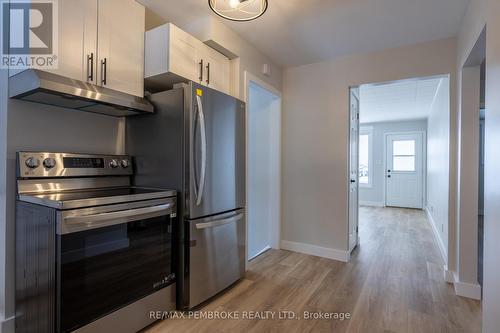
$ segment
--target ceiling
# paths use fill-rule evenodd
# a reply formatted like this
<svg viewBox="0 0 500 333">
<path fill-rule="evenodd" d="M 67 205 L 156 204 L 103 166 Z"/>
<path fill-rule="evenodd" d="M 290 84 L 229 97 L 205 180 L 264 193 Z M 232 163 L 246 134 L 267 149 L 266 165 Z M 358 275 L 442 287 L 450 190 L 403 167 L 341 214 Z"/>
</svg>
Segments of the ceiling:
<svg viewBox="0 0 500 333">
<path fill-rule="evenodd" d="M 400 121 L 418 119 L 424 119 L 428 117 L 438 89 L 440 82 L 443 78 L 428 78 L 426 79 L 418 79 L 406 80 L 393 83 L 373 85 L 364 85 L 360 87 L 360 123 L 366 123 L 392 121 Z"/>
<path fill-rule="evenodd" d="M 223 22 L 270 57 L 277 63 L 284 66 L 292 66 L 323 61 L 341 56 L 378 50 L 455 36 L 458 31 L 461 20 L 465 13 L 469 0 L 269 0 L 269 9 L 261 18 L 250 22 L 234 22 L 222 19 L 210 11 L 207 0 L 138 0 L 157 14 L 166 19 L 181 26 L 197 19 L 211 16 Z"/>
</svg>

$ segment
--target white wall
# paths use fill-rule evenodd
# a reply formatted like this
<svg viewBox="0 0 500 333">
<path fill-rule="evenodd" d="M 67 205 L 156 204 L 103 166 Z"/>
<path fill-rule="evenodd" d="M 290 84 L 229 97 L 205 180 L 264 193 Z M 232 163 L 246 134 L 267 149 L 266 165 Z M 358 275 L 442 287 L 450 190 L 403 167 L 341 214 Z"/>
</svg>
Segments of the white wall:
<svg viewBox="0 0 500 333">
<path fill-rule="evenodd" d="M 490 333 L 497 332 L 500 325 L 500 317 L 498 313 L 500 306 L 500 265 L 498 265 L 498 254 L 500 250 L 500 223 L 500 177 L 497 176 L 500 169 L 500 156 L 498 152 L 498 147 L 500 140 L 500 89 L 500 19 L 500 2 L 496 0 L 471 0 L 467 13 L 464 19 L 459 36 L 457 72 L 460 76 L 461 69 L 485 25 L 487 24 L 486 53 L 486 104 L 487 116 L 485 122 L 485 175 L 484 232 L 485 236 L 484 249 L 484 272 L 483 295 L 483 332 Z"/>
<path fill-rule="evenodd" d="M 82 152 L 112 154 L 120 154 L 124 152 L 124 124 L 123 119 L 89 113 L 16 100 L 6 100 L 4 96 L 0 96 L 0 102 L 7 106 L 0 115 L 8 112 L 7 147 L 6 159 L 0 157 L 2 162 L 7 161 L 6 177 L 1 179 L 6 179 L 6 184 L 0 188 L 0 193 L 6 193 L 6 212 L 0 216 L 0 227 L 4 228 L 0 234 L 0 239 L 5 238 L 5 243 L 1 242 L 0 270 L 5 273 L 5 284 L 1 289 L 3 297 L 0 298 L 0 304 L 5 304 L 3 314 L 6 319 L 14 316 L 14 276 L 15 254 L 14 250 L 15 188 L 15 164 L 16 152 L 20 150 Z M 7 91 L 6 82 L 2 80 L 1 91 Z M 5 131 L 0 129 L 0 133 L 5 135 Z M 5 332 L 11 331 L 4 327 Z M 0 280 L 4 278 L 3 273 Z M 0 156 L 2 151 L 0 147 Z"/>
<path fill-rule="evenodd" d="M 385 133 L 396 132 L 408 132 L 421 131 L 425 133 L 427 130 L 427 120 L 422 120 L 397 122 L 364 123 L 360 124 L 360 128 L 368 127 L 372 129 L 372 164 L 373 168 L 372 177 L 372 187 L 365 187 L 364 185 L 360 185 L 359 194 L 360 205 L 366 204 L 367 205 L 384 206 L 385 177 L 384 162 Z M 363 111 L 361 107 L 360 111 L 361 115 Z M 424 164 L 425 162 L 425 155 L 424 157 Z"/>
<path fill-rule="evenodd" d="M 286 69 L 284 75 L 284 174 L 283 178 L 284 204 L 284 217 L 282 237 L 285 240 L 344 251 L 348 249 L 347 189 L 348 185 L 348 133 L 349 87 L 366 83 L 385 82 L 415 77 L 452 74 L 452 97 L 455 93 L 454 82 L 456 51 L 456 39 L 447 39 L 366 54 L 347 57 L 325 62 Z M 456 102 L 453 96 L 452 109 Z"/>
<path fill-rule="evenodd" d="M 449 78 L 442 78 L 435 96 L 428 119 L 427 138 L 427 211 L 433 224 L 439 238 L 441 251 L 446 259 L 448 250 L 449 198 L 449 183 L 450 173 L 449 171 L 450 159 L 449 149 L 450 145 L 450 99 Z"/>
<path fill-rule="evenodd" d="M 247 207 L 248 215 L 248 258 L 254 257 L 265 249 L 273 247 L 272 235 L 276 225 L 280 224 L 279 218 L 280 206 L 279 198 L 280 192 L 280 144 L 279 136 L 280 118 L 280 104 L 279 97 L 250 81 L 249 91 L 248 118 L 248 191 Z"/>
<path fill-rule="evenodd" d="M 462 72 L 460 108 L 458 112 L 459 121 L 458 126 L 459 139 L 458 146 L 457 213 L 457 231 L 456 235 L 458 243 L 457 254 L 457 263 L 455 280 L 459 283 L 466 283 L 474 286 L 480 299 L 480 287 L 477 281 L 477 252 L 478 248 L 477 241 L 478 210 L 479 164 L 479 121 L 480 89 L 480 65 L 472 67 L 465 67 Z"/>
</svg>

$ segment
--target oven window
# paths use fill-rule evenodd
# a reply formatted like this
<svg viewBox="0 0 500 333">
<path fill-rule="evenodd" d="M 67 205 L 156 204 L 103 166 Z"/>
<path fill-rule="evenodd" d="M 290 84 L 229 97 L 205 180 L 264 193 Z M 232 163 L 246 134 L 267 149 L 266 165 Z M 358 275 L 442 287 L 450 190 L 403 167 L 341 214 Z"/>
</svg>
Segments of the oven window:
<svg viewBox="0 0 500 333">
<path fill-rule="evenodd" d="M 173 283 L 174 279 L 172 264 L 172 238 L 170 217 L 164 216 L 59 236 L 60 249 L 59 254 L 60 271 L 59 280 L 60 302 L 58 307 L 60 332 L 66 332 L 76 329 Z"/>
</svg>

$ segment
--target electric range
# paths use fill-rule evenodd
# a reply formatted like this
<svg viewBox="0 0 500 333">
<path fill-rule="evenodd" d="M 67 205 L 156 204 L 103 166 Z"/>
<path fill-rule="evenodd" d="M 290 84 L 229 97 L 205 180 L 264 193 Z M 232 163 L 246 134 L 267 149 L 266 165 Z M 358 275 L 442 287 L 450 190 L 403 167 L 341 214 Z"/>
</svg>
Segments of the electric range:
<svg viewBox="0 0 500 333">
<path fill-rule="evenodd" d="M 136 187 L 132 185 L 133 173 L 132 158 L 128 156 L 35 152 L 19 152 L 17 160 L 16 273 L 16 323 L 19 332 L 36 330 L 40 332 L 136 332 L 154 321 L 148 311 L 167 311 L 175 309 L 175 277 L 173 247 L 177 205 L 176 191 L 154 188 Z"/>
</svg>

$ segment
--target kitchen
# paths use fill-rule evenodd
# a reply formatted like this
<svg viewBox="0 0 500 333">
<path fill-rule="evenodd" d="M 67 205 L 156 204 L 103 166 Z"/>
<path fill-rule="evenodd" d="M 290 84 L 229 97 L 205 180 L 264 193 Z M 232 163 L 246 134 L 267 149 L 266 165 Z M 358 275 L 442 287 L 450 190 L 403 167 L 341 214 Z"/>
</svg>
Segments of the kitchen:
<svg viewBox="0 0 500 333">
<path fill-rule="evenodd" d="M 452 236 L 444 258 L 419 211 L 409 213 L 422 228 L 417 239 L 407 240 L 402 228 L 383 229 L 382 223 L 407 223 L 388 207 L 377 208 L 383 216 L 366 228 L 349 230 L 349 189 L 353 179 L 349 174 L 349 88 L 361 84 L 443 75 L 450 75 L 450 119 L 456 119 L 460 75 L 456 75 L 457 52 L 465 54 L 463 39 L 470 45 L 472 37 L 464 32 L 478 28 L 462 17 L 476 21 L 474 6 L 487 0 L 381 1 L 378 5 L 357 0 L 297 2 L 274 0 L 11 0 L 2 3 L 2 63 L 16 64 L 0 71 L 0 332 L 50 332 L 289 331 L 398 331 L 480 330 L 484 307 L 474 281 L 461 281 L 453 261 L 465 254 Z M 491 267 L 485 254 L 485 285 L 493 289 Z M 454 231 L 453 195 L 450 191 L 449 229 Z M 464 302 L 456 286 L 473 289 Z M 21 64 L 30 59 L 43 66 L 28 69 Z M 250 102 L 254 96 L 265 96 L 266 105 Z M 450 188 L 455 164 L 450 153 Z M 451 135 L 450 152 L 459 140 Z M 498 60 L 493 55 L 489 60 L 491 70 Z M 490 13 L 500 11 L 489 3 Z"/>
<path fill-rule="evenodd" d="M 179 94 L 188 96 L 188 88 L 193 94 L 193 103 L 197 103 L 196 114 L 192 119 L 196 124 L 197 147 L 204 147 L 196 153 L 197 173 L 196 179 L 197 205 L 215 200 L 216 207 L 201 209 L 198 214 L 206 224 L 239 222 L 236 248 L 220 248 L 224 252 L 234 252 L 228 263 L 235 266 L 235 271 L 220 282 L 220 277 L 214 280 L 220 287 L 179 289 L 178 296 L 195 289 L 197 299 L 179 298 L 177 308 L 192 308 L 243 277 L 245 249 L 244 209 L 231 214 L 232 208 L 245 208 L 244 195 L 244 104 L 229 95 L 241 97 L 240 84 L 234 80 L 246 71 L 244 58 L 231 53 L 232 60 L 172 24 L 162 24 L 146 34 L 145 28 L 153 19 L 146 19 L 154 14 L 136 1 L 58 1 L 58 39 L 57 70 L 10 70 L 8 81 L 9 139 L 8 180 L 10 189 L 18 192 L 19 201 L 48 206 L 62 216 L 68 207 L 83 208 L 89 204 L 74 205 L 73 198 L 65 199 L 62 191 L 56 201 L 51 201 L 48 189 L 38 191 L 39 198 L 34 198 L 32 182 L 37 189 L 55 183 L 69 191 L 87 191 L 90 198 L 83 195 L 77 200 L 95 200 L 108 205 L 116 195 L 99 193 L 110 187 L 129 188 L 128 200 L 122 197 L 118 204 L 140 200 L 159 200 L 157 207 L 171 205 L 161 216 L 170 216 L 168 230 L 164 237 L 185 230 L 172 225 L 184 221 L 185 210 L 181 201 L 191 201 L 179 190 L 177 205 L 171 201 L 176 195 L 171 192 L 157 193 L 142 193 L 144 188 L 182 188 L 183 184 L 175 181 L 184 177 L 184 172 L 173 175 L 183 163 L 182 156 L 189 155 L 189 150 L 178 149 L 174 159 L 158 174 L 142 174 L 141 165 L 155 165 L 155 158 L 164 159 L 170 156 L 178 142 L 190 139 L 179 134 L 155 139 L 152 134 L 166 129 L 171 133 L 182 124 L 164 123 L 154 132 L 151 128 L 141 129 L 141 121 L 149 122 L 148 127 L 157 121 L 156 115 L 140 115 L 132 122 L 126 117 L 138 113 L 152 113 L 156 93 L 173 89 Z M 120 237 L 118 229 L 97 235 L 95 225 L 86 237 L 77 238 L 83 229 L 68 230 L 57 221 L 61 252 L 57 252 L 63 269 L 54 279 L 62 282 L 49 288 L 57 289 L 57 299 L 45 300 L 45 306 L 56 306 L 54 320 L 43 319 L 38 323 L 49 331 L 74 331 L 147 295 L 149 291 L 134 295 L 129 289 L 130 298 L 112 302 L 78 318 L 71 314 L 71 299 L 92 299 L 87 292 L 96 292 L 95 286 L 72 296 L 64 289 L 64 263 L 76 260 L 78 252 L 103 254 L 105 243 L 99 245 L 94 237 Z M 176 306 L 174 278 L 161 269 L 153 289 L 169 289 L 160 303 L 147 303 L 151 309 L 174 310 Z M 232 157 L 239 164 L 235 165 L 234 194 L 205 199 L 201 197 L 226 192 L 222 187 L 229 179 L 222 173 L 218 178 L 212 174 Z M 34 327 L 23 322 L 23 313 L 29 322 L 37 312 L 29 314 L 30 304 L 24 302 L 23 290 L 16 290 L 16 330 L 29 331 Z M 172 265 L 168 272 L 177 271 L 177 254 L 184 251 L 174 249 L 181 241 L 172 239 L 165 266 Z M 212 132 L 231 133 L 226 116 L 232 117 L 231 111 L 237 115 L 234 126 L 238 137 L 211 137 Z M 130 316 L 122 314 L 113 317 L 132 333 L 152 322 L 128 323 L 122 319 Z M 8 196 L 9 217 L 19 220 L 23 210 L 18 202 L 18 213 L 11 211 L 15 198 Z M 227 114 L 217 114 L 208 102 L 217 98 Z M 23 249 L 17 246 L 17 263 L 11 262 L 14 266 L 23 265 L 28 272 L 26 260 L 19 259 Z M 217 147 L 234 141 L 234 150 L 217 151 Z M 196 48 L 194 55 L 181 49 L 186 41 Z M 21 222 L 16 222 L 17 243 L 25 244 L 21 238 Z M 77 188 L 67 184 L 66 177 L 81 179 Z M 98 180 L 109 178 L 102 190 L 96 190 Z M 210 278 L 207 271 L 190 275 L 201 279 Z M 88 243 L 84 248 L 79 249 L 67 244 Z M 156 155 L 143 156 L 149 150 L 157 149 Z M 218 218 L 209 219 L 216 211 L 224 214 Z M 184 106 L 180 105 L 176 112 L 182 117 Z M 130 250 L 130 256 L 146 249 Z M 102 324 L 85 328 L 92 332 Z M 7 282 L 20 286 L 9 276 Z M 116 321 L 104 327 L 118 327 Z M 226 166 L 220 172 L 232 173 Z M 151 185 L 148 176 L 157 178 Z M 85 265 L 100 265 L 87 260 Z M 201 281 L 192 281 L 193 286 L 199 286 Z M 226 234 L 233 229 L 221 227 Z M 222 121 L 226 127 L 214 127 Z M 183 88 L 174 89 L 174 85 L 182 84 Z M 146 88 L 149 100 L 143 99 Z M 20 174 L 18 183 L 11 180 Z M 159 95 L 156 106 L 163 102 Z M 229 271 L 220 266 L 218 272 Z M 271 74 L 279 78 L 279 71 Z M 206 271 L 214 268 L 202 266 Z M 167 104 L 170 97 L 163 97 Z M 138 177 L 132 176 L 132 168 Z M 157 181 L 160 176 L 166 180 Z M 23 190 L 25 180 L 28 186 Z M 60 308 L 59 303 L 67 305 Z M 31 134 L 17 135 L 22 132 Z M 112 222 L 116 226 L 119 220 Z"/>
</svg>

